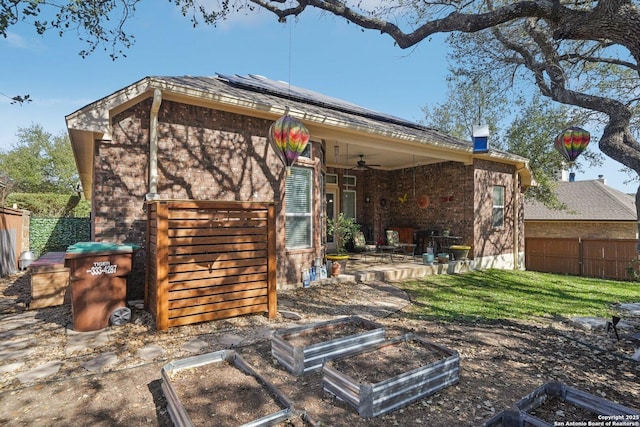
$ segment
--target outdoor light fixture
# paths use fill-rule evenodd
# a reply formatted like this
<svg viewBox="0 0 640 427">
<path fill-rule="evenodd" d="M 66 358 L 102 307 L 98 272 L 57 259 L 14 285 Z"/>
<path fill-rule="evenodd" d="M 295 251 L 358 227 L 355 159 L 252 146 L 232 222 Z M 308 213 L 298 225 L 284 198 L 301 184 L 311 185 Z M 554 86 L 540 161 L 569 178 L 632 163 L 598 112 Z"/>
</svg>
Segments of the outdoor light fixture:
<svg viewBox="0 0 640 427">
<path fill-rule="evenodd" d="M 371 197 L 369 196 L 365 196 L 365 201 L 366 203 L 370 203 L 371 199 Z"/>
<path fill-rule="evenodd" d="M 310 133 L 300 120 L 294 118 L 289 115 L 289 108 L 286 106 L 285 114 L 274 122 L 269 129 L 269 139 L 274 147 L 276 152 L 286 166 L 287 175 L 291 174 L 290 168 L 305 149 L 309 141 Z"/>
</svg>

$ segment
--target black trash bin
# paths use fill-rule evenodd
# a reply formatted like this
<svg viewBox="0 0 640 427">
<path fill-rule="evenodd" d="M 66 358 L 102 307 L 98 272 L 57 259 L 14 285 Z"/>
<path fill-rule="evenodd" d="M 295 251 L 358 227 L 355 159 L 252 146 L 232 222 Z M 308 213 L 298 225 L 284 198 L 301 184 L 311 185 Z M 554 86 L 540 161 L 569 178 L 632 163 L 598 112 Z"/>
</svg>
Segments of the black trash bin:
<svg viewBox="0 0 640 427">
<path fill-rule="evenodd" d="M 110 318 L 114 324 L 122 324 L 127 318 L 127 310 L 130 318 L 130 312 L 126 305 L 127 285 L 127 279 L 132 267 L 132 254 L 138 247 L 132 244 L 118 244 L 102 242 L 80 242 L 68 247 L 65 256 L 65 265 L 69 267 L 73 323 L 74 331 L 84 332 L 99 330 L 109 326 Z"/>
</svg>

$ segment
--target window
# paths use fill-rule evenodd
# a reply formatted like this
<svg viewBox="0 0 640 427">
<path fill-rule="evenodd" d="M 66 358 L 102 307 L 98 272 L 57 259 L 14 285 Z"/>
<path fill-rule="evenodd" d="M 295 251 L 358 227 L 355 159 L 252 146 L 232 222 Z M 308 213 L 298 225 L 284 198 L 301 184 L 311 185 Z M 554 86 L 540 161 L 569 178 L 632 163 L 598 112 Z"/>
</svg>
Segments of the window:
<svg viewBox="0 0 640 427">
<path fill-rule="evenodd" d="M 338 183 L 338 175 L 336 174 L 331 174 L 327 173 L 326 176 L 326 184 L 331 185 L 337 185 Z"/>
<path fill-rule="evenodd" d="M 286 234 L 286 248 L 302 248 L 311 247 L 312 237 L 312 170 L 307 168 L 295 167 L 291 167 L 291 175 L 287 176 L 286 183 L 285 203 L 286 209 L 286 222 L 285 226 Z"/>
<path fill-rule="evenodd" d="M 346 217 L 351 218 L 356 218 L 356 192 L 353 190 L 343 190 L 342 195 L 342 211 Z"/>
<path fill-rule="evenodd" d="M 505 197 L 505 186 L 493 186 L 493 226 L 499 228 L 504 226 Z"/>
<path fill-rule="evenodd" d="M 300 155 L 301 157 L 310 158 L 312 157 L 312 144 L 310 140 L 309 142 L 303 151 Z"/>
<path fill-rule="evenodd" d="M 356 176 L 352 175 L 344 175 L 343 178 L 344 186 L 347 187 L 352 187 L 356 185 Z"/>
</svg>

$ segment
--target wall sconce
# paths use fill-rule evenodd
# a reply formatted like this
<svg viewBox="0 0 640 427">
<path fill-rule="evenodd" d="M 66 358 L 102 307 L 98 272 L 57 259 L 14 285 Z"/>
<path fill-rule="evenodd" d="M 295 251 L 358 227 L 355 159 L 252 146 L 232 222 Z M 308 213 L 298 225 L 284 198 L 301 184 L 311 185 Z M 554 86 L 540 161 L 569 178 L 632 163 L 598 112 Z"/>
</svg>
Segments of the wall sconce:
<svg viewBox="0 0 640 427">
<path fill-rule="evenodd" d="M 371 199 L 371 197 L 369 196 L 365 196 L 365 201 L 366 203 L 370 203 Z"/>
</svg>

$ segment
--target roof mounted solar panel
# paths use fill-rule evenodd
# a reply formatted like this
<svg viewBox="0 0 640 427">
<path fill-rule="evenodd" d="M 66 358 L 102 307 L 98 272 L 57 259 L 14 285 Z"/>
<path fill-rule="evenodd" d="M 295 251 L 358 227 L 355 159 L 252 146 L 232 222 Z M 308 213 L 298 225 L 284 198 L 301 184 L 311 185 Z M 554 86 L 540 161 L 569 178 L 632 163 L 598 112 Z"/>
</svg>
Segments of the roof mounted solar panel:
<svg viewBox="0 0 640 427">
<path fill-rule="evenodd" d="M 290 85 L 286 82 L 267 79 L 266 77 L 251 74 L 247 76 L 230 75 L 217 74 L 221 79 L 225 80 L 230 84 L 237 87 L 272 95 L 292 100 L 308 103 L 314 105 L 389 123 L 392 123 L 416 129 L 431 129 L 429 128 L 401 118 L 367 109 L 357 105 L 335 98 L 330 97 L 314 91 Z"/>
</svg>

